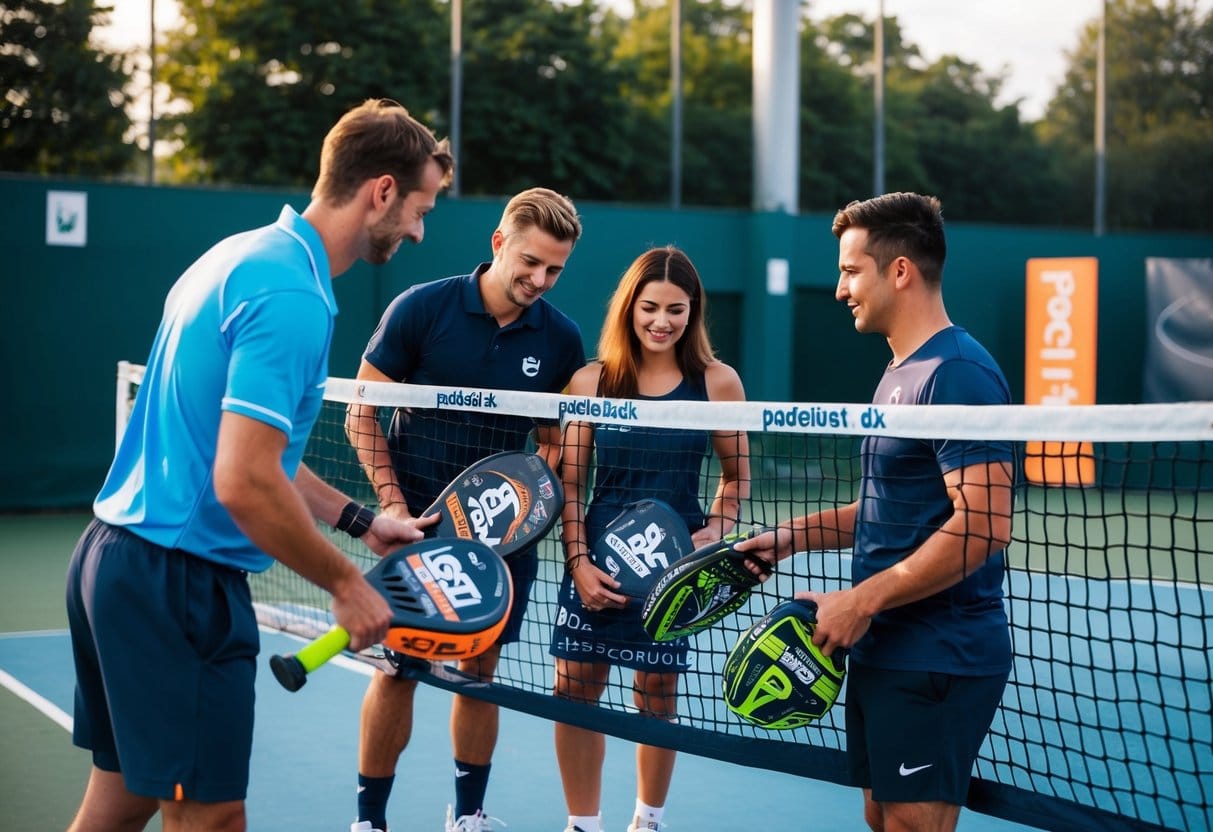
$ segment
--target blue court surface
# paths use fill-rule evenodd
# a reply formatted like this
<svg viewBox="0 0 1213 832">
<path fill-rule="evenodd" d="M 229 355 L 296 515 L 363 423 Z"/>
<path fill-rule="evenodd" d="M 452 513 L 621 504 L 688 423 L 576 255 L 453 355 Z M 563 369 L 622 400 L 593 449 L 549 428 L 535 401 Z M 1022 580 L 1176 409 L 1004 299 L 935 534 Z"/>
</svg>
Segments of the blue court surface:
<svg viewBox="0 0 1213 832">
<path fill-rule="evenodd" d="M 354 816 L 359 705 L 371 669 L 343 658 L 315 672 L 301 692 L 288 693 L 275 682 L 266 665 L 269 654 L 296 650 L 299 642 L 275 632 L 263 632 L 258 684 L 257 723 L 248 806 L 249 830 L 345 832 Z M 672 832 L 696 830 L 864 830 L 858 790 L 683 754 L 679 756 L 665 818 Z M 567 817 L 554 756 L 551 722 L 502 709 L 500 735 L 486 809 L 507 823 L 510 832 L 561 832 Z M 453 795 L 448 721 L 450 694 L 421 685 L 418 690 L 413 740 L 401 759 L 388 816 L 393 832 L 441 832 L 447 804 Z M 28 703 L 28 720 L 70 726 L 74 682 L 68 637 L 64 631 L 0 634 L 0 681 Z M 609 738 L 604 776 L 604 819 L 608 832 L 624 832 L 634 804 L 634 745 Z M 973 832 L 1009 832 L 1030 828 L 964 810 L 959 828 Z M 8 821 L 23 795 L 4 788 L 0 800 L 0 827 L 8 832 L 44 832 L 14 828 Z M 63 745 L 70 745 L 70 734 L 63 730 Z M 0 783 L 9 778 L 0 770 Z"/>
</svg>

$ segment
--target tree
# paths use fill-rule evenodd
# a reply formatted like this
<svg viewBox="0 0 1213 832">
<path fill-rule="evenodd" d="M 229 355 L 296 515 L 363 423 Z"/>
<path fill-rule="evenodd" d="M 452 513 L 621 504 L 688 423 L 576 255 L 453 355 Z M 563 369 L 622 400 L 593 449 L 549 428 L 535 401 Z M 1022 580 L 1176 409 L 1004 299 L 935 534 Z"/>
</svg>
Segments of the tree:
<svg viewBox="0 0 1213 832">
<path fill-rule="evenodd" d="M 1017 104 L 996 106 L 1004 79 L 950 54 L 928 64 L 917 47 L 905 41 L 896 17 L 885 20 L 885 165 L 887 190 L 909 190 L 940 195 L 953 218 L 974 221 L 1037 223 L 1055 221 L 1057 214 L 1053 206 L 1056 181 L 1045 150 L 1030 126 L 1021 121 Z M 808 118 L 802 138 L 802 204 L 813 210 L 833 210 L 849 200 L 871 195 L 874 24 L 850 14 L 830 18 L 807 30 L 801 46 L 804 81 L 802 122 Z"/>
<path fill-rule="evenodd" d="M 1108 0 L 1106 11 L 1107 192 L 1106 217 L 1109 228 L 1213 230 L 1213 103 L 1213 12 L 1201 16 L 1191 0 L 1169 0 L 1158 4 L 1148 0 Z M 1094 125 L 1098 20 L 1089 21 L 1069 57 L 1065 78 L 1050 103 L 1039 130 L 1048 147 L 1060 158 L 1072 194 L 1063 207 L 1067 222 L 1089 224 L 1093 215 Z"/>
<path fill-rule="evenodd" d="M 181 26 L 168 35 L 161 77 L 188 111 L 165 119 L 168 134 L 182 142 L 175 161 L 175 178 L 196 181 L 305 186 L 315 180 L 322 138 L 344 111 L 370 97 L 388 97 L 399 101 L 441 135 L 446 129 L 449 69 L 446 61 L 447 15 L 435 0 L 348 0 L 338 10 L 327 0 L 180 0 Z"/>
<path fill-rule="evenodd" d="M 750 11 L 745 5 L 718 0 L 685 3 L 682 24 L 683 98 L 682 197 L 685 204 L 749 207 L 751 202 L 752 182 L 751 68 Z M 670 10 L 667 0 L 637 0 L 632 18 L 626 21 L 611 60 L 625 76 L 617 95 L 629 102 L 633 121 L 633 166 L 625 180 L 623 199 L 667 202 L 670 194 L 671 119 Z"/>
<path fill-rule="evenodd" d="M 16 0 L 0 7 L 0 87 L 6 91 L 0 104 L 0 169 L 41 174 L 103 176 L 127 172 L 137 150 L 123 139 L 131 124 L 124 107 L 130 102 L 125 90 L 127 54 L 99 49 L 88 42 L 93 27 L 107 22 L 111 8 L 97 6 L 90 0 Z"/>
<path fill-rule="evenodd" d="M 553 3 L 530 0 L 497 0 L 465 4 L 464 94 L 461 185 L 465 193 L 510 194 L 539 183 L 584 199 L 612 200 L 619 197 L 623 172 L 632 156 L 631 104 L 619 97 L 620 74 L 608 61 L 616 30 L 613 18 L 603 20 L 592 3 Z"/>
</svg>

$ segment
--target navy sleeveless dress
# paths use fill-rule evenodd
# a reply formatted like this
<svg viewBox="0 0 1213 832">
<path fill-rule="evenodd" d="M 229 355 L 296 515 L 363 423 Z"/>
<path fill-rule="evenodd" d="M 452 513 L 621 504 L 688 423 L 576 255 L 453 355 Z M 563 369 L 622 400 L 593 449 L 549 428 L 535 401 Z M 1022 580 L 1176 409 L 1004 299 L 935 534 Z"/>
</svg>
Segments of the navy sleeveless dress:
<svg viewBox="0 0 1213 832">
<path fill-rule="evenodd" d="M 701 496 L 703 488 L 703 465 L 711 450 L 709 431 L 598 424 L 594 426 L 594 485 L 586 516 L 587 542 L 591 543 L 603 533 L 607 524 L 629 503 L 647 497 L 661 498 L 677 511 L 692 532 L 703 527 L 705 519 Z M 656 643 L 641 628 L 640 603 L 631 603 L 626 609 L 589 612 L 582 604 L 570 573 L 566 573 L 561 583 L 556 621 L 549 651 L 553 656 L 574 661 L 599 662 L 652 672 L 684 672 L 692 667 L 687 639 Z M 685 379 L 669 393 L 656 397 L 638 396 L 647 401 L 708 401 L 704 378 Z"/>
</svg>

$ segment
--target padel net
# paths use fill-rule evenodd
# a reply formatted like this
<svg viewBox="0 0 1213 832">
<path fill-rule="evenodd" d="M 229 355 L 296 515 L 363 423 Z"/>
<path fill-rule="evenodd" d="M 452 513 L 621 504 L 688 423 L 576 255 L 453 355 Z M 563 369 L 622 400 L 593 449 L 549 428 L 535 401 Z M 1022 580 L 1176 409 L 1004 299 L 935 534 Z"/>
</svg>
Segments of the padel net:
<svg viewBox="0 0 1213 832">
<path fill-rule="evenodd" d="M 976 765 L 967 804 L 975 811 L 1038 827 L 1142 830 L 1210 828 L 1213 818 L 1213 404 L 1050 406 L 881 406 L 847 403 L 633 401 L 363 382 L 333 378 L 305 460 L 319 475 L 371 506 L 376 499 L 344 431 L 348 404 L 374 405 L 385 423 L 394 411 L 437 410 L 450 414 L 450 442 L 477 441 L 477 418 L 521 417 L 543 423 L 576 421 L 636 430 L 744 431 L 749 438 L 750 496 L 741 506 L 739 531 L 850 503 L 858 491 L 860 442 L 867 436 L 1010 442 L 1014 456 L 1012 527 L 1003 586 L 1014 655 L 1010 681 Z M 844 715 L 846 688 L 824 718 L 792 730 L 768 731 L 738 718 L 723 702 L 721 672 L 741 634 L 799 589 L 830 590 L 850 585 L 850 551 L 802 552 L 788 559 L 737 611 L 691 639 L 681 681 L 677 721 L 664 723 L 635 713 L 630 671 L 615 669 L 599 703 L 592 705 L 553 698 L 553 658 L 549 655 L 564 564 L 558 526 L 540 543 L 540 563 L 520 641 L 504 648 L 495 683 L 469 685 L 450 664 L 430 663 L 410 671 L 429 684 L 497 702 L 505 707 L 684 752 L 846 784 Z M 261 624 L 312 639 L 330 629 L 327 596 L 277 563 L 251 581 Z M 141 377 L 142 367 L 121 363 L 115 408 L 121 430 Z M 714 494 L 720 471 L 711 456 L 698 475 L 705 512 Z M 375 557 L 355 540 L 335 532 L 331 538 L 366 571 Z M 441 434 L 429 436 L 436 453 L 465 459 L 469 449 L 443 448 Z M 588 639 L 586 661 L 621 658 L 595 655 Z M 660 465 L 660 459 L 637 458 L 636 466 Z M 371 650 L 358 658 L 375 663 L 380 655 Z"/>
</svg>

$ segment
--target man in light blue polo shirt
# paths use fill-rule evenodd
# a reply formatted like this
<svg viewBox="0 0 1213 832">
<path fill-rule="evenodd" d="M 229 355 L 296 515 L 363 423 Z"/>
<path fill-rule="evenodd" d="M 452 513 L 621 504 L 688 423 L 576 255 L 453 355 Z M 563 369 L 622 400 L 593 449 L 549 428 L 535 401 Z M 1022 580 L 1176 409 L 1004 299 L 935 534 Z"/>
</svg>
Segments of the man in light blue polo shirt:
<svg viewBox="0 0 1213 832">
<path fill-rule="evenodd" d="M 585 361 L 579 327 L 541 296 L 556 283 L 582 230 L 573 202 L 549 189 L 532 188 L 511 198 L 491 239 L 493 261 L 480 264 L 472 273 L 410 287 L 389 305 L 365 352 L 357 377 L 363 380 L 559 393 Z M 353 406 L 347 419 L 347 431 L 385 512 L 404 519 L 420 515 L 464 468 L 490 453 L 522 449 L 535 427 L 540 450 L 555 469 L 561 449 L 558 425 L 537 425 L 522 417 L 456 410 L 416 409 L 396 412 L 386 439 L 371 406 Z M 416 681 L 376 673 L 364 698 L 359 759 L 357 832 L 386 829 L 386 809 L 398 758 L 410 739 Z M 451 726 L 455 765 L 455 801 L 446 820 L 446 832 L 481 832 L 491 827 L 483 805 L 497 733 L 497 705 L 457 694 L 452 705 Z M 496 644 L 482 655 L 459 663 L 462 672 L 492 680 L 502 645 L 518 639 L 539 561 L 534 547 L 508 558 L 516 598 L 506 625 Z"/>
<path fill-rule="evenodd" d="M 93 770 L 72 829 L 140 829 L 160 810 L 164 829 L 243 830 L 252 737 L 255 663 L 260 643 L 246 576 L 280 561 L 332 594 L 335 620 L 349 632 L 354 650 L 374 644 L 386 634 L 391 610 L 350 561 L 314 527 L 313 517 L 361 538 L 379 555 L 423 536 L 423 523 L 373 513 L 321 481 L 300 460 L 321 405 L 336 306 L 330 281 L 359 259 L 384 264 L 405 239 L 421 242 L 426 215 L 453 169 L 449 148 L 396 102 L 371 99 L 343 116 L 324 141 L 313 199 L 301 216 L 286 206 L 275 224 L 224 239 L 193 264 L 170 290 L 129 424 L 68 570 L 67 601 L 77 678 L 73 742 L 92 751 Z"/>
</svg>

